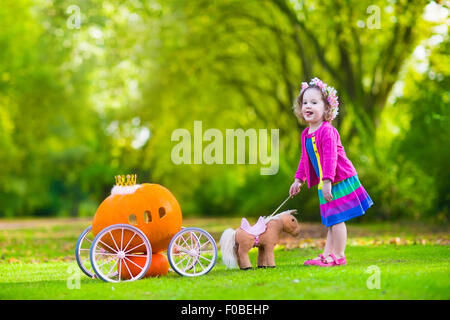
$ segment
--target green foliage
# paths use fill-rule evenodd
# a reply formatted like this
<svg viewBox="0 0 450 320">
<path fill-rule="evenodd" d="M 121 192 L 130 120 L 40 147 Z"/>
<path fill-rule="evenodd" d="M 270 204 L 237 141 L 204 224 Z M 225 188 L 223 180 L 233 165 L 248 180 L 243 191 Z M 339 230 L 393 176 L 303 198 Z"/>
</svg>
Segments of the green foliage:
<svg viewBox="0 0 450 320">
<path fill-rule="evenodd" d="M 416 175 L 415 184 L 423 187 L 420 199 L 426 204 L 422 207 L 431 215 L 435 215 L 441 222 L 447 222 L 449 218 L 448 213 L 450 202 L 450 172 L 448 168 L 448 160 L 450 156 L 450 73 L 448 53 L 450 49 L 450 43 L 449 39 L 433 52 L 430 58 L 431 63 L 426 73 L 409 78 L 409 80 L 405 85 L 405 90 L 411 93 L 397 103 L 399 108 L 408 110 L 411 114 L 410 130 L 398 144 L 395 152 L 398 156 L 399 160 L 415 166 L 417 171 L 423 171 Z M 434 203 L 429 203 L 430 197 Z"/>
<path fill-rule="evenodd" d="M 79 206 L 91 202 L 93 195 L 96 202 L 102 199 L 102 186 L 91 182 L 96 180 L 102 184 L 105 174 L 112 174 L 108 164 L 109 157 L 104 153 L 108 148 L 108 144 L 101 121 L 89 101 L 89 74 L 94 62 L 87 58 L 82 66 L 75 65 L 72 56 L 77 40 L 74 34 L 64 29 L 66 20 L 64 11 L 66 7 L 62 2 L 57 6 L 48 6 L 41 3 L 38 11 L 30 1 L 13 1 L 10 6 L 2 6 L 0 15 L 7 18 L 1 20 L 1 48 L 1 60 L 10 62 L 0 64 L 0 103 L 2 152 L 0 158 L 4 164 L 0 173 L 3 182 L 0 188 L 1 214 L 5 216 L 70 214 L 76 216 L 79 212 Z"/>
<path fill-rule="evenodd" d="M 428 1 L 247 1 L 225 0 L 216 2 L 175 0 L 163 1 L 49 1 L 9 0 L 0 9 L 0 204 L 0 216 L 14 217 L 35 215 L 92 216 L 96 208 L 109 192 L 116 174 L 137 173 L 139 182 L 162 183 L 174 193 L 186 215 L 262 215 L 271 213 L 286 197 L 300 157 L 299 138 L 302 128 L 290 109 L 302 82 L 316 75 L 337 88 L 341 103 L 340 115 L 335 122 L 348 155 L 355 165 L 361 180 L 376 204 L 365 218 L 436 218 L 444 222 L 448 213 L 448 171 L 442 151 L 447 144 L 448 64 L 444 62 L 448 49 L 447 39 L 436 46 L 440 52 L 430 56 L 434 69 L 445 78 L 431 81 L 404 67 L 418 43 L 433 36 L 435 23 L 425 20 L 422 16 Z M 275 128 L 280 129 L 280 165 L 277 175 L 261 176 L 258 165 L 175 165 L 170 158 L 173 145 L 171 134 L 175 129 L 185 128 L 192 132 L 194 120 L 201 120 L 204 128 L 217 128 L 224 134 L 226 129 Z M 288 205 L 303 213 L 306 219 L 318 219 L 317 190 L 304 188 L 301 194 Z M 68 28 L 70 5 L 78 5 L 81 15 L 81 28 Z M 406 79 L 402 99 L 389 101 L 393 86 Z M 423 164 L 423 157 L 432 158 L 429 171 Z M 423 131 L 435 136 L 431 142 L 424 140 Z M 379 29 L 376 24 L 374 9 L 379 9 Z M 416 153 L 418 141 L 427 146 Z M 427 104 L 435 108 L 430 114 Z"/>
</svg>

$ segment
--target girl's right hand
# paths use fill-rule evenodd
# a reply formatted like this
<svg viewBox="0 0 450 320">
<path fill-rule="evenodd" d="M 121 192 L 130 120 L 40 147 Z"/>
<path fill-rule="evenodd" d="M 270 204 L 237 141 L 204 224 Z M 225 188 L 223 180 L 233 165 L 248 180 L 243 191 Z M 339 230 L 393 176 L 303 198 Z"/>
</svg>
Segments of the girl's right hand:
<svg viewBox="0 0 450 320">
<path fill-rule="evenodd" d="M 299 193 L 301 188 L 302 184 L 297 178 L 291 186 L 289 192 L 290 196 L 292 197 Z"/>
</svg>

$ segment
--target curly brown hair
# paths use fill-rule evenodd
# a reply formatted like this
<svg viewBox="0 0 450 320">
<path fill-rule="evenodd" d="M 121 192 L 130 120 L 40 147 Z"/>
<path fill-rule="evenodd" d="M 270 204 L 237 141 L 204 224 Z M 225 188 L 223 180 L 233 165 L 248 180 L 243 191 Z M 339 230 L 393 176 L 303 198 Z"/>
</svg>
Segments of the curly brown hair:
<svg viewBox="0 0 450 320">
<path fill-rule="evenodd" d="M 301 111 L 303 102 L 303 96 L 305 92 L 309 89 L 314 88 L 318 89 L 321 94 L 322 100 L 324 103 L 324 109 L 325 107 L 324 116 L 324 120 L 330 122 L 332 121 L 333 111 L 329 103 L 328 103 L 326 94 L 322 92 L 322 91 L 318 86 L 314 85 L 309 85 L 306 89 L 302 90 L 298 96 L 295 100 L 293 106 L 293 111 L 296 116 L 301 124 L 307 124 L 306 121 L 303 116 Z"/>
</svg>

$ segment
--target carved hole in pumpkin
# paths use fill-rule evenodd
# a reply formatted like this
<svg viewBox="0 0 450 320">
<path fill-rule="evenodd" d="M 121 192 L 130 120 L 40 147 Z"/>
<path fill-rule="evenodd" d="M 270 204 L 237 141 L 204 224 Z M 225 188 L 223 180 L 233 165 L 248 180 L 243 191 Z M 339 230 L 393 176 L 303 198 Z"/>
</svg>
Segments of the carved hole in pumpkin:
<svg viewBox="0 0 450 320">
<path fill-rule="evenodd" d="M 151 213 L 150 211 L 146 210 L 144 213 L 145 224 L 146 222 L 147 224 L 151 222 L 152 222 L 152 218 Z"/>
<path fill-rule="evenodd" d="M 159 210 L 159 214 L 160 218 L 162 218 L 166 215 L 166 211 L 164 207 L 160 207 Z"/>
<path fill-rule="evenodd" d="M 136 215 L 132 214 L 130 216 L 129 214 L 128 220 L 129 224 L 136 225 L 137 225 L 137 220 Z"/>
</svg>

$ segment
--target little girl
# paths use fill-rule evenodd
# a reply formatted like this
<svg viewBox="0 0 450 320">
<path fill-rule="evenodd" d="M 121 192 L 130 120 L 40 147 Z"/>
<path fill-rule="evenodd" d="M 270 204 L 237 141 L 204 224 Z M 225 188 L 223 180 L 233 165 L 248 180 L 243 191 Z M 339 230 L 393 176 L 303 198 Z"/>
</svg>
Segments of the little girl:
<svg viewBox="0 0 450 320">
<path fill-rule="evenodd" d="M 326 244 L 323 253 L 311 260 L 307 260 L 304 265 L 329 266 L 346 265 L 345 251 L 347 236 L 345 221 L 364 214 L 367 209 L 374 204 L 360 182 L 357 173 L 352 163 L 347 157 L 338 132 L 330 123 L 338 113 L 338 101 L 335 89 L 324 83 L 319 78 L 314 78 L 308 83 L 303 82 L 300 93 L 294 104 L 294 112 L 300 121 L 304 120 L 310 126 L 303 130 L 301 137 L 302 152 L 294 182 L 291 186 L 289 192 L 292 197 L 300 192 L 301 187 L 307 180 L 308 188 L 318 184 L 318 192 L 322 222 L 328 229 Z"/>
</svg>

